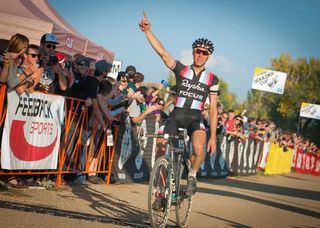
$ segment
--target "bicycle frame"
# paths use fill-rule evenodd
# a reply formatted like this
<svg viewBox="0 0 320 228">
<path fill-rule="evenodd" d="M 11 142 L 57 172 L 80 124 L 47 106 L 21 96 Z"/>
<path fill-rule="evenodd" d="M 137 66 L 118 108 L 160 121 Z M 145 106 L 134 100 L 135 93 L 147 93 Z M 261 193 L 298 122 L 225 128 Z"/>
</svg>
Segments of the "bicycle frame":
<svg viewBox="0 0 320 228">
<path fill-rule="evenodd" d="M 152 227 L 164 227 L 167 221 L 169 214 L 171 205 L 174 204 L 176 207 L 177 224 L 182 227 L 186 227 L 191 210 L 191 204 L 192 196 L 188 200 L 185 194 L 185 188 L 179 184 L 183 174 L 187 175 L 189 171 L 186 155 L 187 155 L 189 138 L 185 129 L 179 129 L 179 134 L 175 135 L 146 135 L 149 137 L 163 138 L 167 140 L 165 155 L 158 158 L 151 174 L 148 193 L 149 213 Z M 187 216 L 181 216 L 180 211 L 181 207 L 180 203 L 182 204 L 187 199 L 189 203 L 188 206 L 188 212 Z M 163 214 L 163 218 L 158 226 L 155 217 L 160 208 Z M 153 205 L 160 199 L 160 202 L 165 199 L 165 204 L 160 204 L 163 206 L 153 209 Z M 157 197 L 155 203 L 152 199 L 153 196 Z M 157 190 L 162 187 L 164 187 L 162 191 Z M 155 206 L 159 206 L 158 202 Z M 157 186 L 152 184 L 157 183 Z M 154 180 L 160 180 L 155 182 Z"/>
</svg>

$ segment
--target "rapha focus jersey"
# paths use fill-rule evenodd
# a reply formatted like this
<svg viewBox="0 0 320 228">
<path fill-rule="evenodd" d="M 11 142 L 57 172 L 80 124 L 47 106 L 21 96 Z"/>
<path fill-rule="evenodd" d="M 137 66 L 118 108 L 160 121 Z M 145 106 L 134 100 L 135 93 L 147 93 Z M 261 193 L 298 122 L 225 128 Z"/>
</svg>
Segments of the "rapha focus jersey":
<svg viewBox="0 0 320 228">
<path fill-rule="evenodd" d="M 205 70 L 201 71 L 197 76 L 191 66 L 187 66 L 178 61 L 177 60 L 172 69 L 175 75 L 176 79 L 176 91 L 177 97 L 175 107 L 186 109 L 191 109 L 202 110 L 206 100 L 209 94 L 212 95 L 218 95 L 219 87 L 219 79 L 212 73 Z"/>
</svg>

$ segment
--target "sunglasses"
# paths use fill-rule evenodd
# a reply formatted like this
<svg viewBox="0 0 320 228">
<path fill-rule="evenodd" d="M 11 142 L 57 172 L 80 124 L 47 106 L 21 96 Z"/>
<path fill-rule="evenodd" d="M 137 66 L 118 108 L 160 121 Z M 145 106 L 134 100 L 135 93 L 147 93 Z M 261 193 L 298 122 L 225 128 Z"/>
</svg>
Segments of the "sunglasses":
<svg viewBox="0 0 320 228">
<path fill-rule="evenodd" d="M 195 51 L 196 54 L 201 54 L 205 56 L 207 56 L 211 53 L 207 52 L 209 51 L 197 49 Z"/>
<path fill-rule="evenodd" d="M 39 54 L 34 54 L 26 53 L 29 55 L 33 58 L 37 58 L 36 57 L 40 58 L 42 56 Z"/>
<path fill-rule="evenodd" d="M 121 80 L 122 83 L 127 83 L 127 80 Z"/>
<path fill-rule="evenodd" d="M 83 67 L 88 67 L 90 66 L 86 63 L 81 62 L 77 64 L 78 66 Z"/>
<path fill-rule="evenodd" d="M 46 47 L 49 48 L 53 48 L 55 50 L 56 49 L 56 45 L 54 44 L 47 44 Z"/>
</svg>

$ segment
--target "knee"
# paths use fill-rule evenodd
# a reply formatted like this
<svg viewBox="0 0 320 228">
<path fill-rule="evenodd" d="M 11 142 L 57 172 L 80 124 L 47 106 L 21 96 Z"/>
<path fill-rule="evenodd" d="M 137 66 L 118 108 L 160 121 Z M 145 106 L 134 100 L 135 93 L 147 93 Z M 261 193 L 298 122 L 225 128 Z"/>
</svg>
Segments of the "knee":
<svg viewBox="0 0 320 228">
<path fill-rule="evenodd" d="M 200 143 L 194 143 L 193 146 L 193 152 L 197 155 L 199 156 L 203 154 L 204 148 L 204 144 Z"/>
</svg>

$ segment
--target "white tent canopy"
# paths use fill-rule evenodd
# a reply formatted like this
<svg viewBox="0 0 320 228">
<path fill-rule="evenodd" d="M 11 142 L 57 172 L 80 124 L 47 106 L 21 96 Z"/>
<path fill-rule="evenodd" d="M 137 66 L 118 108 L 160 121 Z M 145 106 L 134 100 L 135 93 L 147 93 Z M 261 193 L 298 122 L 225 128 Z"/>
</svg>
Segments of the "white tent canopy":
<svg viewBox="0 0 320 228">
<path fill-rule="evenodd" d="M 78 32 L 63 19 L 50 5 L 47 0 L 1 0 L 0 15 L 0 38 L 8 40 L 13 34 L 18 33 L 24 34 L 29 38 L 31 43 L 39 45 L 41 37 L 44 33 L 52 32 L 56 35 L 60 44 L 57 49 L 59 51 L 71 56 L 77 53 L 81 53 L 89 57 L 97 60 L 104 59 L 108 62 L 112 63 L 114 57 L 114 53 L 103 47 L 88 39 Z"/>
</svg>

